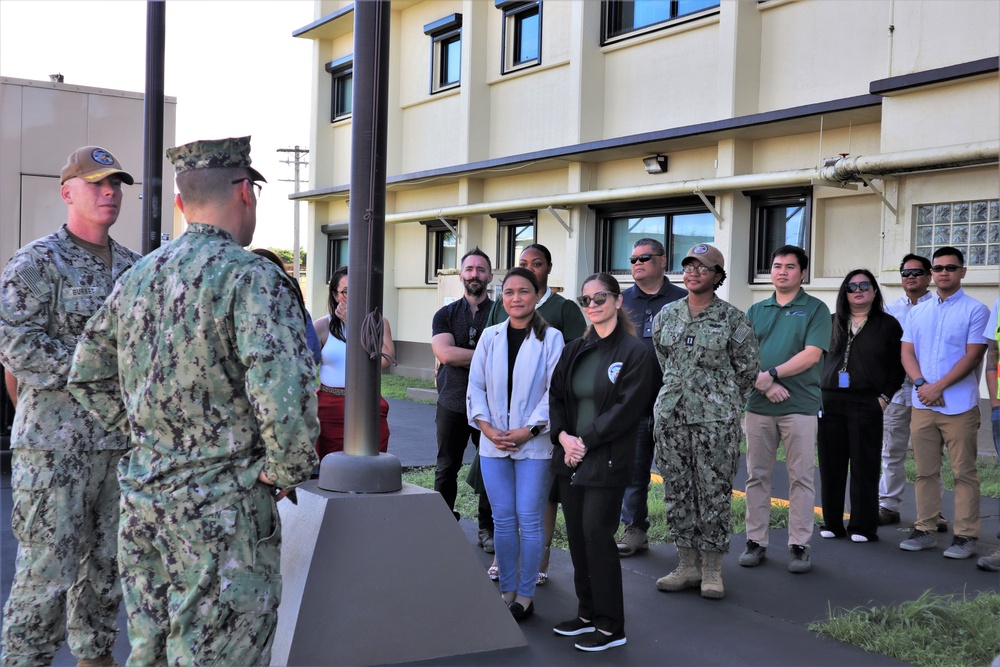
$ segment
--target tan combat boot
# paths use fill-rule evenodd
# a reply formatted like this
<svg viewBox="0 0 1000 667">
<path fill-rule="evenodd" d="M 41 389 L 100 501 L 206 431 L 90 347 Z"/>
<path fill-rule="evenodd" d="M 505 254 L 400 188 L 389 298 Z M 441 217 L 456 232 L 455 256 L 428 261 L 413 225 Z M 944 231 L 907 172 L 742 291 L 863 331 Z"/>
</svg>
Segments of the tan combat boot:
<svg viewBox="0 0 1000 667">
<path fill-rule="evenodd" d="M 705 598 L 716 599 L 720 599 L 724 597 L 724 589 L 721 574 L 723 553 L 714 551 L 701 551 L 702 567 L 701 596 Z"/>
<path fill-rule="evenodd" d="M 697 586 L 702 579 L 702 575 L 698 557 L 698 550 L 686 547 L 678 547 L 679 565 L 673 572 L 657 580 L 656 589 L 663 591 L 678 591 Z"/>
</svg>

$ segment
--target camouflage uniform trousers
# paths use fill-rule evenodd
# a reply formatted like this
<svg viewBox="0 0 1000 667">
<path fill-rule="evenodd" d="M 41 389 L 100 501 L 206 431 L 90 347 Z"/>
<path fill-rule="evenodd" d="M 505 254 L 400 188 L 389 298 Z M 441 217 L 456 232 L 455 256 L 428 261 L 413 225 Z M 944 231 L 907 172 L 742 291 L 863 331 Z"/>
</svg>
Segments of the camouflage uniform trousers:
<svg viewBox="0 0 1000 667">
<path fill-rule="evenodd" d="M 208 515 L 198 515 L 182 505 L 167 509 L 163 504 L 139 508 L 123 495 L 119 543 L 119 552 L 131 650 L 128 665 L 268 665 L 281 592 L 280 559 L 280 518 L 267 486 L 258 483 L 235 505 Z"/>
<path fill-rule="evenodd" d="M 122 597 L 116 558 L 120 490 L 115 471 L 123 450 L 73 451 L 14 449 L 12 455 L 12 531 L 19 544 L 13 586 L 4 610 L 1 663 L 6 666 L 49 665 L 68 634 L 71 652 L 79 659 L 96 658 L 112 652 L 118 633 L 116 621 Z"/>
<path fill-rule="evenodd" d="M 731 533 L 731 502 L 732 486 L 738 467 L 741 430 L 739 421 L 683 424 L 673 420 L 663 420 L 657 415 L 655 426 L 656 447 L 655 452 L 656 462 L 664 481 L 666 516 L 676 546 L 708 551 L 728 552 Z"/>
</svg>

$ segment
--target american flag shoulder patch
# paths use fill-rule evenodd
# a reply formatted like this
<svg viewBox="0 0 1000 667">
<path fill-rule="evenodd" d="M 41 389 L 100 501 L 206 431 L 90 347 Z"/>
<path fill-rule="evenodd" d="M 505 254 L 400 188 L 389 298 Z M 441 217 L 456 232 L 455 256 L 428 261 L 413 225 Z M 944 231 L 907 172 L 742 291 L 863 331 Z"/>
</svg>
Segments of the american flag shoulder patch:
<svg viewBox="0 0 1000 667">
<path fill-rule="evenodd" d="M 22 268 L 17 271 L 17 275 L 37 299 L 47 300 L 50 294 L 50 288 L 36 267 L 32 266 L 28 266 Z"/>
<path fill-rule="evenodd" d="M 742 322 L 733 334 L 732 338 L 736 343 L 741 344 L 744 342 L 752 331 L 751 327 L 746 322 Z"/>
</svg>

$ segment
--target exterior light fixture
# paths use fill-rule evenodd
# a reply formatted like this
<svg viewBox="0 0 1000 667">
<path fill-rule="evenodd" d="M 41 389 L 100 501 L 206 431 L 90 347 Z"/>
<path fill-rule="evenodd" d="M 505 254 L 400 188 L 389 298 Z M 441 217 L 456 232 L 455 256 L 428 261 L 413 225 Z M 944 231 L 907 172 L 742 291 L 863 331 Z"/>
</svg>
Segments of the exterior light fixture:
<svg viewBox="0 0 1000 667">
<path fill-rule="evenodd" d="M 657 174 L 666 172 L 668 168 L 668 158 L 664 155 L 657 154 L 656 155 L 643 158 L 645 169 L 649 174 Z"/>
</svg>

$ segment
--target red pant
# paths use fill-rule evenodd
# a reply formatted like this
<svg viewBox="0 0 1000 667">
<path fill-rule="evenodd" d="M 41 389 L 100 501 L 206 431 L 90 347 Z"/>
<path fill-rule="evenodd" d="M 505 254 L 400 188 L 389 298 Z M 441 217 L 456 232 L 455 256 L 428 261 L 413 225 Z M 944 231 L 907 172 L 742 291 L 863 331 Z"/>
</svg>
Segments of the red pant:
<svg viewBox="0 0 1000 667">
<path fill-rule="evenodd" d="M 315 445 L 317 453 L 321 459 L 327 454 L 344 449 L 344 412 L 345 397 L 318 390 L 318 416 L 320 423 L 321 431 Z M 387 419 L 389 406 L 386 400 L 380 397 L 379 446 L 379 452 L 386 452 L 390 434 Z"/>
</svg>

